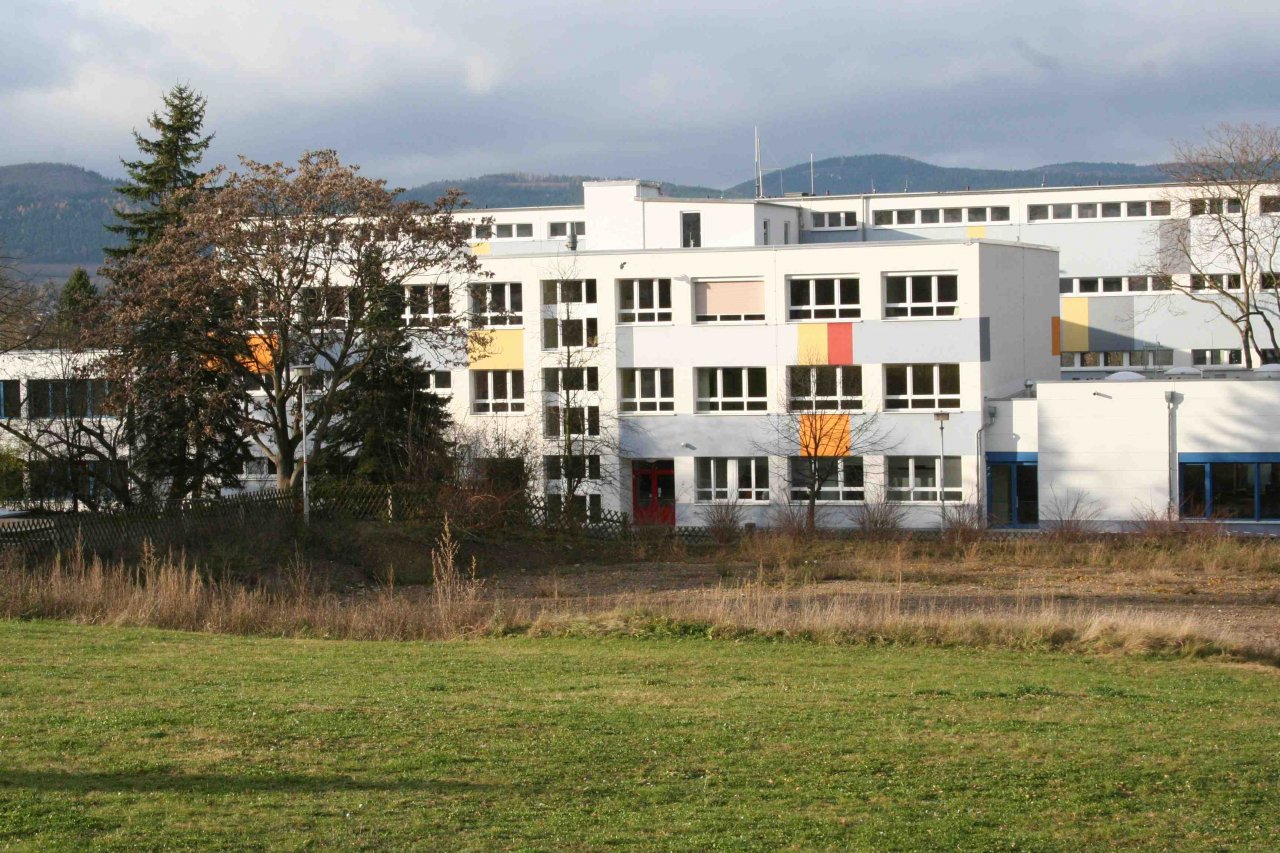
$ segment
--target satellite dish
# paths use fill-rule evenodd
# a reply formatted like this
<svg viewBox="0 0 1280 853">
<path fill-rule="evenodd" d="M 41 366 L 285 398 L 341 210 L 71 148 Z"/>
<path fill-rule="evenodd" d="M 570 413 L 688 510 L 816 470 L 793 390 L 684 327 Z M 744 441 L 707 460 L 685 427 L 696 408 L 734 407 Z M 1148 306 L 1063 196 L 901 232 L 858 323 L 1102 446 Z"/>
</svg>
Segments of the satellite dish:
<svg viewBox="0 0 1280 853">
<path fill-rule="evenodd" d="M 1198 377 L 1203 375 L 1203 371 L 1197 368 L 1185 366 L 1173 367 L 1163 372 L 1163 375 L 1169 377 Z"/>
<path fill-rule="evenodd" d="M 1118 382 L 1122 382 L 1145 381 L 1146 377 L 1136 372 L 1135 371 L 1119 371 L 1111 374 L 1106 377 L 1105 381 Z"/>
</svg>

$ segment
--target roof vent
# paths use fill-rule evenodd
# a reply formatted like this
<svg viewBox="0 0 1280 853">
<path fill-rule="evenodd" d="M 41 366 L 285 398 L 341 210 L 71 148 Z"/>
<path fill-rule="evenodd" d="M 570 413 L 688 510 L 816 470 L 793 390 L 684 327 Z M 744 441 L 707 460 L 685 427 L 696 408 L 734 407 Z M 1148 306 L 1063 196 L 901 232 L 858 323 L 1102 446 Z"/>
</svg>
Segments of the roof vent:
<svg viewBox="0 0 1280 853">
<path fill-rule="evenodd" d="M 1145 381 L 1146 377 L 1134 371 L 1118 371 L 1107 376 L 1105 381 L 1118 382 L 1122 382 Z"/>
<path fill-rule="evenodd" d="M 1185 366 L 1179 366 L 1170 368 L 1162 373 L 1164 376 L 1174 378 L 1199 377 L 1203 375 L 1203 372 L 1197 368 Z"/>
</svg>

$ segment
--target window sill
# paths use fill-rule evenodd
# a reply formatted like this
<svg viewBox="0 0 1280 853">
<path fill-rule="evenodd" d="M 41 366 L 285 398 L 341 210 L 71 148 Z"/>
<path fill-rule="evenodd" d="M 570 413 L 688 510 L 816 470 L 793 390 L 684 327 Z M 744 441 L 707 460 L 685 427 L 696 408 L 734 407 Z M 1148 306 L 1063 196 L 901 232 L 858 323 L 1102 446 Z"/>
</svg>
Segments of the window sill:
<svg viewBox="0 0 1280 853">
<path fill-rule="evenodd" d="M 621 327 L 667 327 L 679 325 L 675 320 L 669 321 L 616 321 L 614 326 Z"/>
<path fill-rule="evenodd" d="M 924 408 L 902 409 L 882 409 L 880 413 L 887 415 L 901 415 L 920 414 L 924 415 L 944 413 L 949 414 L 957 414 L 962 413 L 966 410 L 962 408 Z"/>
<path fill-rule="evenodd" d="M 946 315 L 942 316 L 932 315 L 926 315 L 924 316 L 892 317 L 882 317 L 881 319 L 885 322 L 893 323 L 919 321 L 956 321 L 968 318 L 961 315 Z"/>
<path fill-rule="evenodd" d="M 665 411 L 639 411 L 635 412 L 623 411 L 618 411 L 617 415 L 624 418 L 639 417 L 653 417 L 657 416 L 670 417 L 681 413 L 674 410 L 667 410 Z"/>
<path fill-rule="evenodd" d="M 767 409 L 753 409 L 750 410 L 712 411 L 699 411 L 695 410 L 693 414 L 701 416 L 731 416 L 754 415 L 767 415 L 772 413 Z"/>
<path fill-rule="evenodd" d="M 717 500 L 696 500 L 692 503 L 696 506 L 739 505 L 740 506 L 767 506 L 771 505 L 771 501 L 767 500 L 749 499 L 719 499 Z"/>
<path fill-rule="evenodd" d="M 791 325 L 800 325 L 822 323 L 860 323 L 870 318 L 858 317 L 815 318 L 797 319 L 787 319 L 785 323 Z"/>
<path fill-rule="evenodd" d="M 528 417 L 531 413 L 526 411 L 506 412 L 478 412 L 471 410 L 468 415 L 482 417 Z"/>
</svg>

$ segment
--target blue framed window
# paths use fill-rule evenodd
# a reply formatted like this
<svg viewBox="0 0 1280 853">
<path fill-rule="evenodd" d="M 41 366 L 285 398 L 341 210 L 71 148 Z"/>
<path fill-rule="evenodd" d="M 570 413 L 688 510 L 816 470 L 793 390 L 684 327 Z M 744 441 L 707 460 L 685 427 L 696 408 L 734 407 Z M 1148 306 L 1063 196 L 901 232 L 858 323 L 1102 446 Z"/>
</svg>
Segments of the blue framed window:
<svg viewBox="0 0 1280 853">
<path fill-rule="evenodd" d="M 1211 518 L 1227 520 L 1280 520 L 1280 454 L 1179 454 L 1179 487 L 1181 516 L 1185 518 Z"/>
</svg>

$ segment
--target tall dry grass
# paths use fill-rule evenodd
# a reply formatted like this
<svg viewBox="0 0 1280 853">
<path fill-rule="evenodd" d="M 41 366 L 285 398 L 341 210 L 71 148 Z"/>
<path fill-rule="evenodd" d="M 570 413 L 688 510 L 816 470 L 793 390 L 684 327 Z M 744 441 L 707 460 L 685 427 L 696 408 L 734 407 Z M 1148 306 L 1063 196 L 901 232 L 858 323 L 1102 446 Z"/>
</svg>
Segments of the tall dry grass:
<svg viewBox="0 0 1280 853">
<path fill-rule="evenodd" d="M 813 584 L 779 585 L 765 573 L 748 582 L 690 591 L 503 600 L 484 588 L 473 567 L 459 567 L 457 545 L 447 527 L 431 554 L 434 582 L 429 588 L 398 589 L 392 577 L 370 590 L 342 593 L 325 588 L 299 557 L 266 582 L 253 585 L 210 577 L 182 556 L 165 556 L 148 547 L 135 565 L 109 564 L 76 551 L 38 572 L 14 565 L 0 566 L 0 617 L 60 619 L 87 624 L 137 626 L 246 635 L 384 640 L 440 640 L 519 632 L 535 636 L 615 634 L 793 638 L 822 642 L 1030 649 L 1227 657 L 1280 665 L 1280 650 L 1274 642 L 1234 635 L 1208 622 L 1176 613 L 1072 606 L 1041 598 L 1018 600 L 1014 606 L 968 607 L 958 600 L 924 604 L 901 596 L 901 585 L 876 594 L 832 594 Z M 908 546 L 901 542 L 880 544 L 885 548 Z"/>
</svg>

